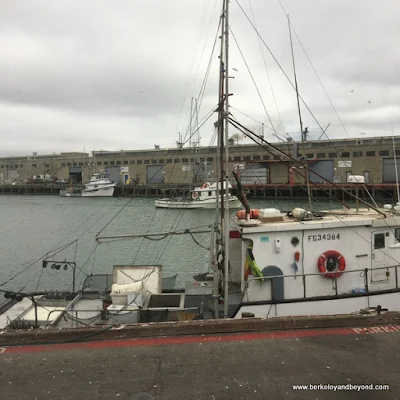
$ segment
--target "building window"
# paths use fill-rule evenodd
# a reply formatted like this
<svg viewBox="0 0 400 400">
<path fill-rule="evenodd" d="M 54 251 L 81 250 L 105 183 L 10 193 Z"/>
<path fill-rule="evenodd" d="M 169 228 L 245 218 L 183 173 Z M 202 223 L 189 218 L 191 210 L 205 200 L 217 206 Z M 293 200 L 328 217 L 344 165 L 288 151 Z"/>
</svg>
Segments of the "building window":
<svg viewBox="0 0 400 400">
<path fill-rule="evenodd" d="M 71 165 L 70 161 L 69 163 L 68 161 L 67 166 L 70 167 Z"/>
<path fill-rule="evenodd" d="M 189 161 L 189 159 L 187 158 L 182 158 L 182 163 L 188 163 Z"/>
<path fill-rule="evenodd" d="M 83 166 L 85 164 L 83 162 L 79 162 L 79 166 Z"/>
<path fill-rule="evenodd" d="M 19 164 L 21 165 L 18 167 L 23 168 L 23 164 Z"/>
<path fill-rule="evenodd" d="M 396 243 L 399 243 L 400 241 L 400 228 L 395 228 L 395 239 Z"/>
<path fill-rule="evenodd" d="M 250 161 L 251 160 L 251 156 L 244 156 L 243 159 L 245 161 Z"/>
<path fill-rule="evenodd" d="M 103 164 L 105 166 L 106 166 L 110 163 L 108 161 L 104 161 Z"/>
<path fill-rule="evenodd" d="M 159 164 L 164 164 L 164 159 L 160 159 L 159 162 Z"/>
<path fill-rule="evenodd" d="M 32 164 L 32 167 L 35 168 L 37 167 L 37 164 Z M 8 165 L 5 166 L 8 167 Z"/>
<path fill-rule="evenodd" d="M 263 158 L 263 160 L 269 160 L 270 158 L 270 156 L 268 155 L 264 155 Z"/>
<path fill-rule="evenodd" d="M 353 157 L 362 157 L 362 153 L 363 155 L 362 151 L 355 151 L 357 152 L 353 152 Z"/>
<path fill-rule="evenodd" d="M 49 168 L 50 165 L 48 164 L 44 164 L 46 168 Z"/>
<path fill-rule="evenodd" d="M 137 160 L 137 164 L 142 164 L 143 162 L 143 160 Z"/>
<path fill-rule="evenodd" d="M 97 163 L 98 166 L 102 165 L 102 163 L 103 162 L 99 161 Z"/>
<path fill-rule="evenodd" d="M 350 152 L 342 152 L 341 155 L 343 157 L 350 157 Z"/>
<path fill-rule="evenodd" d="M 77 163 L 75 162 L 73 162 L 73 166 L 77 166 Z"/>
<path fill-rule="evenodd" d="M 234 161 L 241 161 L 241 157 L 239 156 L 234 156 Z"/>
<path fill-rule="evenodd" d="M 317 153 L 317 158 L 325 158 L 325 153 Z"/>
<path fill-rule="evenodd" d="M 174 163 L 180 163 L 180 159 L 174 159 Z"/>
<path fill-rule="evenodd" d="M 124 160 L 123 163 L 124 165 L 128 165 L 128 161 L 126 160 Z"/>
<path fill-rule="evenodd" d="M 329 153 L 329 158 L 337 158 L 337 153 Z"/>
<path fill-rule="evenodd" d="M 115 165 L 115 161 L 110 161 L 110 165 Z"/>
<path fill-rule="evenodd" d="M 375 156 L 375 151 L 366 151 L 366 156 L 370 156 L 368 157 L 372 156 Z"/>
<path fill-rule="evenodd" d="M 379 152 L 380 156 L 389 156 L 389 150 L 382 150 Z"/>
<path fill-rule="evenodd" d="M 4 165 L 1 165 L 1 168 L 4 169 Z"/>
<path fill-rule="evenodd" d="M 280 160 L 280 155 L 274 154 L 273 157 L 274 160 Z"/>
<path fill-rule="evenodd" d="M 116 165 L 121 165 L 121 161 L 119 159 L 117 162 L 116 160 Z"/>
<path fill-rule="evenodd" d="M 397 155 L 400 155 L 400 150 L 395 150 L 395 154 Z"/>
<path fill-rule="evenodd" d="M 153 164 L 157 164 L 157 160 L 154 160 L 153 158 L 152 163 Z"/>
<path fill-rule="evenodd" d="M 208 157 L 207 160 L 207 162 L 212 162 L 213 161 L 213 157 Z"/>
<path fill-rule="evenodd" d="M 148 160 L 144 160 L 144 164 L 146 165 L 150 163 L 150 161 Z"/>
<path fill-rule="evenodd" d="M 253 160 L 260 160 L 260 156 L 258 155 L 254 155 L 253 158 Z"/>
<path fill-rule="evenodd" d="M 166 163 L 172 163 L 172 159 L 168 159 L 167 158 Z"/>
<path fill-rule="evenodd" d="M 194 158 L 191 158 L 190 161 L 191 162 L 193 163 L 194 162 Z"/>
<path fill-rule="evenodd" d="M 135 164 L 135 160 L 130 160 L 130 164 Z"/>
<path fill-rule="evenodd" d="M 306 158 L 309 159 L 313 159 L 314 158 L 314 154 L 312 153 L 308 153 L 307 155 L 306 153 Z"/>
</svg>

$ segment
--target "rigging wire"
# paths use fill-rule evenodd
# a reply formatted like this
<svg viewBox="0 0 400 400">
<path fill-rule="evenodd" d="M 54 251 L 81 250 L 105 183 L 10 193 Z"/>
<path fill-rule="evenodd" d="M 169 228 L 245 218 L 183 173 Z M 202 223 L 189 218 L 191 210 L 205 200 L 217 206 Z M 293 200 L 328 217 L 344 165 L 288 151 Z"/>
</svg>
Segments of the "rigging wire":
<svg viewBox="0 0 400 400">
<path fill-rule="evenodd" d="M 278 106 L 275 94 L 270 76 L 267 65 L 265 56 L 263 51 L 261 42 L 259 37 L 257 37 L 260 49 L 261 54 L 263 59 L 264 66 L 266 71 L 269 83 L 273 98 L 282 130 L 285 131 L 280 112 Z M 256 22 L 253 10 L 251 4 L 251 0 L 249 0 L 249 4 L 250 10 L 254 24 L 257 30 L 256 23 Z"/>
</svg>

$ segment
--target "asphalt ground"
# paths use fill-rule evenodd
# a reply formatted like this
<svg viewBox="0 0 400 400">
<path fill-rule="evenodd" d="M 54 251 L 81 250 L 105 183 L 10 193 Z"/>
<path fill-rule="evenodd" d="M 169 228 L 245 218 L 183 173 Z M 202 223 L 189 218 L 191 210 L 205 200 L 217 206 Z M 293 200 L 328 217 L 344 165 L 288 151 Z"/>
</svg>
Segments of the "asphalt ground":
<svg viewBox="0 0 400 400">
<path fill-rule="evenodd" d="M 191 399 L 229 400 L 236 399 L 297 399 L 380 399 L 400 399 L 400 327 L 382 328 L 353 328 L 289 331 L 283 332 L 171 338 L 140 339 L 23 347 L 0 347 L 0 398 L 21 400 L 64 399 L 84 400 L 97 399 L 162 400 Z M 356 390 L 349 385 L 389 385 L 389 390 Z M 319 390 L 295 390 L 292 385 L 333 385 Z"/>
</svg>

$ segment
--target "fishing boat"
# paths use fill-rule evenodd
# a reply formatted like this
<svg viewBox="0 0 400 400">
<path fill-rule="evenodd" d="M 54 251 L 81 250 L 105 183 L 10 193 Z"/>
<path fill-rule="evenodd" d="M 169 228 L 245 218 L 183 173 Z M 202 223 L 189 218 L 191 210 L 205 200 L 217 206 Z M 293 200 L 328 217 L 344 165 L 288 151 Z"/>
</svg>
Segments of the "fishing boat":
<svg viewBox="0 0 400 400">
<path fill-rule="evenodd" d="M 155 201 L 155 206 L 159 208 L 184 209 L 215 209 L 217 205 L 218 200 L 225 188 L 225 183 L 221 184 L 222 190 L 219 190 L 219 186 L 218 182 L 206 182 L 201 186 L 195 187 L 190 193 L 189 197 L 167 198 L 159 199 Z M 232 192 L 232 186 L 228 181 L 229 195 L 227 196 L 223 192 L 224 199 L 228 199 L 230 208 L 241 208 L 242 204 L 238 198 Z"/>
<path fill-rule="evenodd" d="M 116 183 L 110 181 L 109 177 L 104 174 L 95 173 L 91 178 L 89 182 L 82 187 L 76 187 L 72 186 L 65 189 L 60 190 L 60 196 L 63 197 L 112 197 L 114 193 L 114 189 L 116 185 Z"/>
<path fill-rule="evenodd" d="M 269 207 L 252 209 L 243 193 L 239 174 L 233 170 L 231 175 L 237 180 L 238 198 L 244 207 L 231 218 L 230 202 L 224 201 L 229 194 L 228 163 L 228 147 L 223 145 L 227 140 L 229 123 L 268 150 L 273 150 L 301 173 L 307 171 L 319 175 L 310 166 L 287 154 L 229 117 L 228 77 L 228 51 L 224 58 L 220 57 L 221 88 L 218 104 L 219 143 L 225 151 L 224 156 L 225 168 L 220 171 L 224 194 L 216 189 L 219 198 L 216 204 L 218 220 L 204 231 L 194 228 L 175 231 L 138 233 L 106 236 L 100 233 L 95 237 L 98 242 L 144 238 L 153 240 L 180 234 L 193 235 L 210 231 L 209 272 L 196 275 L 179 290 L 163 281 L 163 265 L 113 265 L 111 274 L 88 275 L 81 289 L 65 293 L 37 293 L 5 292 L 7 304 L 1 306 L 0 327 L 69 328 L 100 324 L 116 324 L 197 319 L 258 317 L 271 318 L 284 316 L 349 314 L 400 310 L 400 214 L 396 208 L 378 207 L 371 198 L 372 205 L 358 196 L 358 190 L 367 190 L 361 180 L 355 178 L 356 193 L 345 192 L 357 202 L 355 208 L 344 204 L 342 209 L 326 211 L 314 211 L 296 207 L 289 211 Z M 229 1 L 224 1 L 220 38 L 227 50 L 229 34 Z M 45 259 L 42 266 L 58 269 L 72 265 L 75 274 L 74 263 Z M 313 183 L 325 190 L 322 184 Z"/>
</svg>

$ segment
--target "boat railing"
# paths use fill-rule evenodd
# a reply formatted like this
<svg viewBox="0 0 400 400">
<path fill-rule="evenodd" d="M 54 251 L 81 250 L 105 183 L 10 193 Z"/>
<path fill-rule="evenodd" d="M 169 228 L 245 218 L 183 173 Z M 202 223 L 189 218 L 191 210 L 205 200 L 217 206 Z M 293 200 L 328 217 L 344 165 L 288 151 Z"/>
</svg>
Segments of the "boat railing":
<svg viewBox="0 0 400 400">
<path fill-rule="evenodd" d="M 358 274 L 363 280 L 365 292 L 354 294 L 356 295 L 372 293 L 384 290 L 399 290 L 399 274 L 400 264 L 397 265 L 373 268 L 367 268 L 352 270 L 344 270 L 337 274 L 333 271 L 334 276 L 332 279 L 334 283 L 335 296 L 339 296 L 338 278 L 342 275 L 351 274 L 351 273 Z M 251 275 L 244 283 L 243 293 L 247 292 L 251 281 L 263 281 L 268 280 L 272 282 L 276 281 L 278 279 L 283 280 L 287 278 L 303 278 L 303 298 L 308 298 L 307 293 L 307 278 L 311 277 L 324 275 L 324 273 L 318 272 L 312 273 L 295 273 L 287 275 L 271 275 L 255 277 Z M 394 268 L 395 286 L 390 288 L 390 289 L 370 290 L 370 284 L 380 284 L 389 283 L 391 274 L 390 273 Z M 377 281 L 378 282 L 369 281 L 369 278 L 373 272 L 382 270 L 380 271 L 386 271 L 387 280 Z M 352 289 L 358 289 L 361 287 L 355 287 Z"/>
</svg>

